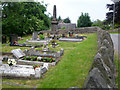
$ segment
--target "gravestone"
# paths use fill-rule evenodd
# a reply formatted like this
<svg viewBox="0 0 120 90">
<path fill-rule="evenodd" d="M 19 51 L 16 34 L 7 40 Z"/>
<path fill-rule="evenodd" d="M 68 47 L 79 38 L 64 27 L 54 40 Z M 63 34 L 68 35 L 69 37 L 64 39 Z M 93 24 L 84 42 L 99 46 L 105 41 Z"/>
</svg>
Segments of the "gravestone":
<svg viewBox="0 0 120 90">
<path fill-rule="evenodd" d="M 48 71 L 49 68 L 49 64 L 48 63 L 44 63 L 43 65 L 43 69 L 45 67 Z"/>
<path fill-rule="evenodd" d="M 37 40 L 38 32 L 33 32 L 32 39 L 33 40 Z"/>
<path fill-rule="evenodd" d="M 8 64 L 3 64 L 0 68 L 0 73 L 2 73 L 2 76 L 6 78 L 27 78 L 25 79 L 30 78 L 30 79 L 33 78 L 40 78 L 41 76 L 41 72 L 42 74 L 41 68 L 36 68 L 34 71 L 33 66 L 27 65 L 15 65 L 10 67 Z"/>
<path fill-rule="evenodd" d="M 62 37 L 65 37 L 65 34 L 62 34 Z"/>
<path fill-rule="evenodd" d="M 53 19 L 51 23 L 52 25 L 52 31 L 55 31 L 57 30 L 58 21 L 56 19 L 56 15 L 57 17 L 56 12 L 56 5 L 54 5 L 53 12 Z M 52 32 L 54 33 L 56 32 Z"/>
<path fill-rule="evenodd" d="M 15 34 L 11 34 L 9 40 L 10 44 L 13 45 L 14 45 L 14 41 L 17 41 L 19 39 L 17 37 L 19 36 Z"/>
<path fill-rule="evenodd" d="M 25 55 L 21 49 L 16 49 L 11 51 L 16 58 L 19 59 L 25 56 Z"/>
<path fill-rule="evenodd" d="M 7 41 L 7 37 L 3 35 L 2 38 L 2 44 L 6 43 Z"/>
</svg>

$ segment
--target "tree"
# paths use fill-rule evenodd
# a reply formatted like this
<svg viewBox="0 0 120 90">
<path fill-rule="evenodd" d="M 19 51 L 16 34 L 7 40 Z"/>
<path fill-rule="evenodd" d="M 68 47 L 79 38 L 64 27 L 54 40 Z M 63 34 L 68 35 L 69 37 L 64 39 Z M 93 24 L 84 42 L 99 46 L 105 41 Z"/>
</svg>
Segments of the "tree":
<svg viewBox="0 0 120 90">
<path fill-rule="evenodd" d="M 7 35 L 15 33 L 14 34 L 22 35 L 21 36 L 25 34 L 32 33 L 34 31 L 46 30 L 47 29 L 50 27 L 50 22 L 49 17 L 45 14 L 46 10 L 46 6 L 45 6 L 38 2 L 9 2 L 5 3 L 2 3 L 2 12 L 3 10 L 2 17 L 2 25 L 3 31 L 2 33 Z"/>
<path fill-rule="evenodd" d="M 90 15 L 89 17 L 88 13 L 84 13 L 86 14 L 81 13 L 81 15 L 77 21 L 77 27 L 89 27 L 93 24 L 92 23 L 90 19 Z"/>
<path fill-rule="evenodd" d="M 115 14 L 115 24 L 120 26 L 119 23 L 120 25 L 120 0 L 119 2 L 115 2 L 115 12 L 114 10 Z M 113 14 L 114 4 L 107 4 L 107 9 L 108 7 L 109 11 L 110 12 L 106 13 L 106 19 L 108 23 L 112 23 L 113 19 Z"/>
<path fill-rule="evenodd" d="M 61 21 L 62 20 L 60 15 L 58 18 L 58 21 Z"/>
<path fill-rule="evenodd" d="M 71 21 L 68 16 L 67 18 L 65 18 L 63 22 L 66 23 L 71 23 Z"/>
<path fill-rule="evenodd" d="M 100 21 L 102 20 L 97 19 L 96 21 L 92 22 L 92 26 L 97 26 L 105 30 L 106 30 L 110 29 L 110 25 L 108 24 L 106 24 L 106 20 Z"/>
</svg>

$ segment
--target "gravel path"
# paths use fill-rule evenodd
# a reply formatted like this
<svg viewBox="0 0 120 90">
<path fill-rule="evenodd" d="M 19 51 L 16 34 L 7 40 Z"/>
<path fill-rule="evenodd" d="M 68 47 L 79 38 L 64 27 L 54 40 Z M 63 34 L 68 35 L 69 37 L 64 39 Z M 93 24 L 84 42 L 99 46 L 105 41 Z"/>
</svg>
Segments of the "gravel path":
<svg viewBox="0 0 120 90">
<path fill-rule="evenodd" d="M 120 55 L 120 34 L 110 34 L 114 44 L 114 48 Z"/>
</svg>

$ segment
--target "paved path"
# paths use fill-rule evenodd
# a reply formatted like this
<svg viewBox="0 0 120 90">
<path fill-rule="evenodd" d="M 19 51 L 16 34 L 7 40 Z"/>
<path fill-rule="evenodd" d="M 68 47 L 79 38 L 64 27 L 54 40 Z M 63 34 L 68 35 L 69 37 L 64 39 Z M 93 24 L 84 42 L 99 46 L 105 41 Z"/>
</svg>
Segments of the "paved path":
<svg viewBox="0 0 120 90">
<path fill-rule="evenodd" d="M 120 55 L 120 34 L 110 34 L 114 44 L 114 48 Z"/>
</svg>

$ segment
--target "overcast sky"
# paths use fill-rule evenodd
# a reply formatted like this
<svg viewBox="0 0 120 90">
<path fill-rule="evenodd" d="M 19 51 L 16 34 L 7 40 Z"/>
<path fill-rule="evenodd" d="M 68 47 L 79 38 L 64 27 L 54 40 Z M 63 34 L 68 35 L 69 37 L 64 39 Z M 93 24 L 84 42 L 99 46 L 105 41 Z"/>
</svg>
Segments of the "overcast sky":
<svg viewBox="0 0 120 90">
<path fill-rule="evenodd" d="M 57 11 L 57 17 L 60 16 L 61 16 L 62 19 L 69 17 L 72 23 L 77 23 L 78 18 L 81 14 L 81 12 L 85 13 L 89 13 L 89 17 L 90 16 L 92 21 L 95 21 L 97 19 L 104 20 L 106 17 L 106 12 L 108 12 L 108 9 L 106 8 L 106 4 L 109 4 L 114 3 L 110 0 L 44 0 L 44 1 L 45 2 L 44 3 L 48 4 L 47 11 L 47 12 L 51 13 L 52 16 L 53 14 L 53 6 L 56 5 Z M 42 1 L 43 1 L 43 0 L 39 0 L 37 0 L 41 2 Z"/>
</svg>

